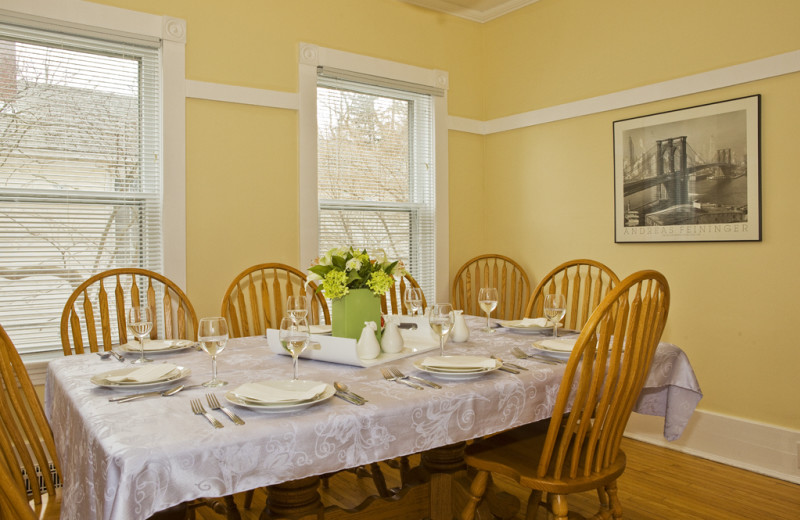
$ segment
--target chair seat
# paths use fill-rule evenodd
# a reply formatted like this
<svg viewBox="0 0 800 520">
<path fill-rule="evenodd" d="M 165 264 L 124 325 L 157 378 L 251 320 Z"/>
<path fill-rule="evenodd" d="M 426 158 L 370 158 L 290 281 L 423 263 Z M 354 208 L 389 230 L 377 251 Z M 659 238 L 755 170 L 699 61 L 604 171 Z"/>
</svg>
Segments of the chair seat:
<svg viewBox="0 0 800 520">
<path fill-rule="evenodd" d="M 37 519 L 42 520 L 59 520 L 61 511 L 62 499 L 62 490 L 59 486 L 53 496 L 47 493 L 42 494 L 42 504 L 35 504 L 33 500 L 28 501 L 32 510 L 33 509 Z"/>
<path fill-rule="evenodd" d="M 548 469 L 547 475 L 540 477 L 536 475 L 540 455 L 543 451 L 547 430 L 548 421 L 542 421 L 510 430 L 474 443 L 466 448 L 465 459 L 467 465 L 476 469 L 506 476 L 514 480 L 523 486 L 555 494 L 569 494 L 592 490 L 613 481 L 624 472 L 626 461 L 625 454 L 620 450 L 615 460 L 606 468 L 587 477 L 577 477 L 573 479 L 561 479 L 553 477 L 553 467 Z M 583 474 L 583 468 L 579 466 L 578 475 Z"/>
</svg>

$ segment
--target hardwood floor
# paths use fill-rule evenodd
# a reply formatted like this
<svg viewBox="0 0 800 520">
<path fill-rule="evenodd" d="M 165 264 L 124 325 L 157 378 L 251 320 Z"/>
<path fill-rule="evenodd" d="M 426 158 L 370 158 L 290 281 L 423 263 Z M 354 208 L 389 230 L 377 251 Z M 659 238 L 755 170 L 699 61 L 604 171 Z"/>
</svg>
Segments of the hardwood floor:
<svg viewBox="0 0 800 520">
<path fill-rule="evenodd" d="M 628 467 L 619 482 L 619 492 L 626 520 L 662 520 L 669 519 L 692 520 L 797 520 L 800 516 L 800 485 L 790 483 L 630 439 L 624 439 L 622 446 L 628 457 Z M 374 490 L 370 479 L 358 477 L 351 472 L 339 473 L 330 480 L 329 488 L 322 492 L 324 503 L 352 507 Z M 590 517 L 596 511 L 597 501 L 595 493 L 585 493 L 569 497 L 570 509 Z M 257 520 L 264 505 L 266 496 L 263 490 L 258 490 L 249 511 L 242 507 L 243 494 L 236 497 L 244 520 Z M 500 489 L 518 497 L 523 507 L 514 519 L 523 519 L 527 493 L 512 482 L 498 479 L 494 482 Z M 221 516 L 215 514 L 204 508 L 197 511 L 198 520 L 222 520 Z M 397 476 L 393 470 L 387 469 L 385 473 L 389 487 L 398 486 Z M 467 476 L 463 473 L 456 479 L 462 484 L 467 484 Z M 485 520 L 491 517 L 483 511 L 479 518 Z M 411 520 L 398 516 L 384 519 Z M 465 495 L 456 492 L 456 501 Z M 540 510 L 539 520 L 547 517 Z"/>
</svg>

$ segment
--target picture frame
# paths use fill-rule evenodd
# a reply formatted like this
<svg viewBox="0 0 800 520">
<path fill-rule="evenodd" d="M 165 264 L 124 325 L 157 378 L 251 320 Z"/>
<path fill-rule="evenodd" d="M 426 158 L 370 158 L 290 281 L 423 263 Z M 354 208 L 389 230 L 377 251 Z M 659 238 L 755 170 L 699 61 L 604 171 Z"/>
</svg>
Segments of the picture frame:
<svg viewBox="0 0 800 520">
<path fill-rule="evenodd" d="M 628 119 L 614 122 L 614 205 L 615 243 L 745 241 L 761 241 L 760 174 L 760 94 Z"/>
</svg>

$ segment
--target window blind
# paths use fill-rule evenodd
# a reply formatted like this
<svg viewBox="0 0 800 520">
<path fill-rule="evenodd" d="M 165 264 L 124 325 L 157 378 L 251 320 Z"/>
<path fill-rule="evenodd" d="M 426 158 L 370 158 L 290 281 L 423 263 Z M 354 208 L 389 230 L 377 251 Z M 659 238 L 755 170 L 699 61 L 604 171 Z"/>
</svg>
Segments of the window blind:
<svg viewBox="0 0 800 520">
<path fill-rule="evenodd" d="M 20 351 L 27 354 L 61 349 L 59 320 L 67 298 L 80 283 L 97 272 L 119 267 L 140 267 L 162 272 L 162 192 L 160 108 L 160 57 L 158 47 L 92 38 L 10 24 L 0 24 L 0 239 L 4 253 L 0 257 L 0 321 Z"/>
<path fill-rule="evenodd" d="M 401 259 L 428 297 L 435 295 L 435 182 L 433 130 L 433 102 L 429 93 L 404 90 L 344 78 L 319 75 L 317 84 L 319 243 L 321 253 L 333 247 L 352 246 L 357 249 L 366 249 L 373 254 L 382 248 L 390 259 Z"/>
</svg>

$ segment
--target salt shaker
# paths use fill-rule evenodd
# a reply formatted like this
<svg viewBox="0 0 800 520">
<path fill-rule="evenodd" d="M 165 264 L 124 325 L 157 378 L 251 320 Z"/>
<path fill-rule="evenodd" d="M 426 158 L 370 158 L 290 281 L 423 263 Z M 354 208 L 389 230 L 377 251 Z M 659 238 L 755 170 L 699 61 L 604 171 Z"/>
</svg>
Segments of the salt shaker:
<svg viewBox="0 0 800 520">
<path fill-rule="evenodd" d="M 468 328 L 463 314 L 463 310 L 454 310 L 454 322 L 452 330 L 450 333 L 449 339 L 454 342 L 465 342 L 469 337 L 469 328 Z"/>
<path fill-rule="evenodd" d="M 400 353 L 403 349 L 404 341 L 397 325 L 396 318 L 395 316 L 385 316 L 385 327 L 381 339 L 381 350 L 385 353 Z"/>
<path fill-rule="evenodd" d="M 357 344 L 357 354 L 359 358 L 367 360 L 377 358 L 381 352 L 381 348 L 375 334 L 377 330 L 377 324 L 373 321 L 366 321 Z"/>
</svg>

